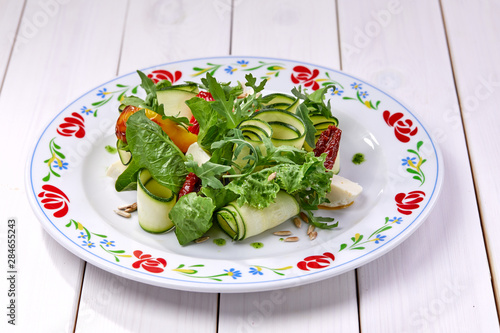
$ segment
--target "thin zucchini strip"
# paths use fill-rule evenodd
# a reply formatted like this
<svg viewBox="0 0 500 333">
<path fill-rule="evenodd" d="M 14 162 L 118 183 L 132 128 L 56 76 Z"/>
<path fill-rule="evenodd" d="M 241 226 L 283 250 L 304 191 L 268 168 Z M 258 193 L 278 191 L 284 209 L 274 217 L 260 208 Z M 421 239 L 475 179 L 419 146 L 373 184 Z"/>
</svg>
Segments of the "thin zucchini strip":
<svg viewBox="0 0 500 333">
<path fill-rule="evenodd" d="M 139 172 L 137 186 L 137 202 L 138 218 L 140 226 L 146 231 L 153 233 L 162 233 L 170 230 L 175 226 L 168 216 L 171 209 L 176 202 L 176 196 L 171 190 L 163 186 L 154 180 L 148 170 L 143 169 Z"/>
<path fill-rule="evenodd" d="M 234 240 L 242 240 L 259 234 L 265 231 L 275 227 L 292 217 L 300 213 L 300 207 L 294 197 L 284 191 L 280 191 L 277 195 L 275 202 L 263 209 L 257 209 L 246 204 L 240 207 L 236 202 L 231 202 L 216 213 L 217 220 L 221 229 L 225 232 Z"/>
</svg>

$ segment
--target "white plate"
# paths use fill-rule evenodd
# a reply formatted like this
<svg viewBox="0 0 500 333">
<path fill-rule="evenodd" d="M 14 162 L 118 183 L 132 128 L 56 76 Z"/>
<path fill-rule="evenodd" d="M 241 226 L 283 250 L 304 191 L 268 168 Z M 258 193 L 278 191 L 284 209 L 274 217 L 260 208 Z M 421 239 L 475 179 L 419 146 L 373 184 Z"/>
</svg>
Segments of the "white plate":
<svg viewBox="0 0 500 333">
<path fill-rule="evenodd" d="M 180 247 L 173 233 L 160 235 L 148 234 L 139 227 L 136 215 L 127 220 L 112 212 L 119 205 L 135 202 L 135 192 L 117 193 L 112 180 L 105 176 L 107 167 L 119 157 L 106 151 L 105 146 L 115 144 L 114 129 L 120 97 L 124 94 L 141 94 L 138 74 L 131 73 L 109 81 L 81 96 L 58 114 L 45 129 L 36 143 L 27 167 L 27 190 L 32 208 L 49 234 L 66 248 L 81 258 L 112 273 L 149 284 L 183 290 L 206 292 L 248 292 L 291 287 L 325 279 L 359 267 L 391 250 L 409 236 L 425 219 L 436 202 L 443 179 L 443 163 L 439 150 L 420 120 L 398 101 L 370 84 L 342 72 L 311 64 L 272 58 L 226 56 L 179 61 L 142 70 L 158 79 L 167 78 L 173 82 L 198 81 L 209 71 L 220 81 L 244 81 L 244 75 L 250 73 L 259 78 L 267 78 L 266 92 L 289 92 L 294 85 L 302 84 L 310 92 L 326 85 L 335 84 L 338 90 L 327 93 L 343 131 L 340 154 L 342 175 L 362 185 L 365 190 L 352 206 L 343 210 L 319 210 L 321 215 L 334 217 L 340 226 L 332 230 L 318 230 L 318 238 L 311 242 L 306 235 L 307 224 L 298 229 L 289 221 L 266 233 L 241 242 L 232 242 L 219 231 L 211 232 L 209 242 Z M 271 233 L 277 230 L 291 230 L 301 241 L 289 244 Z M 365 161 L 355 165 L 351 158 L 358 153 L 363 154 Z M 225 246 L 215 245 L 214 239 L 225 239 Z M 263 248 L 251 246 L 256 242 L 263 243 Z"/>
</svg>

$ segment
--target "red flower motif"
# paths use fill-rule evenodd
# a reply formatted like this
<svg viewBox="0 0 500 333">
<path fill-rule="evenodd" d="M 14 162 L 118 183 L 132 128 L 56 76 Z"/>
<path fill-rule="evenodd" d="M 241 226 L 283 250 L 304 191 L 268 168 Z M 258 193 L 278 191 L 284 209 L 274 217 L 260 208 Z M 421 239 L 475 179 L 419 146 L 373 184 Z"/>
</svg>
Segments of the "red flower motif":
<svg viewBox="0 0 500 333">
<path fill-rule="evenodd" d="M 320 85 L 314 80 L 319 74 L 319 69 L 314 69 L 311 73 L 311 70 L 304 66 L 294 66 L 293 71 L 297 73 L 291 73 L 291 79 L 294 84 L 296 84 L 303 83 L 305 87 L 309 87 L 312 86 L 312 90 L 316 90 L 320 88 Z"/>
<path fill-rule="evenodd" d="M 395 200 L 398 208 L 398 211 L 403 214 L 408 215 L 412 214 L 412 210 L 419 208 L 419 203 L 423 201 L 425 196 L 425 192 L 421 191 L 412 191 L 406 194 L 404 193 L 399 193 L 395 196 Z"/>
<path fill-rule="evenodd" d="M 41 201 L 45 209 L 52 210 L 58 210 L 52 215 L 57 218 L 62 218 L 67 214 L 68 210 L 68 204 L 70 201 L 66 194 L 58 188 L 54 186 L 50 185 L 43 185 L 42 188 L 44 191 L 40 192 L 38 195 L 39 198 L 43 198 Z"/>
<path fill-rule="evenodd" d="M 166 70 L 159 69 L 161 70 L 155 70 L 153 71 L 149 74 L 147 76 L 152 79 L 155 84 L 161 81 L 166 80 L 170 81 L 172 84 L 180 79 L 182 75 L 181 71 L 175 71 L 174 74 Z"/>
<path fill-rule="evenodd" d="M 418 131 L 418 127 L 412 128 L 414 123 L 409 119 L 402 120 L 404 115 L 398 112 L 392 115 L 387 110 L 383 112 L 383 117 L 386 122 L 388 126 L 394 127 L 395 134 L 397 139 L 402 142 L 406 143 L 410 141 L 410 136 L 414 136 Z"/>
<path fill-rule="evenodd" d="M 64 118 L 64 122 L 60 124 L 57 130 L 57 134 L 68 137 L 73 135 L 78 138 L 83 138 L 85 135 L 85 130 L 84 119 L 79 113 L 73 112 L 70 117 Z"/>
<path fill-rule="evenodd" d="M 143 254 L 143 251 L 137 250 L 133 252 L 135 257 L 139 259 L 139 260 L 133 263 L 132 266 L 133 268 L 138 269 L 141 267 L 147 271 L 154 273 L 160 273 L 164 271 L 164 267 L 166 267 L 167 263 L 165 259 L 161 258 L 152 258 L 152 256 L 148 254 Z"/>
<path fill-rule="evenodd" d="M 297 266 L 299 269 L 308 271 L 310 269 L 320 269 L 328 267 L 335 260 L 335 256 L 331 253 L 330 252 L 326 252 L 322 255 L 315 255 L 307 257 L 304 260 L 297 263 Z"/>
</svg>

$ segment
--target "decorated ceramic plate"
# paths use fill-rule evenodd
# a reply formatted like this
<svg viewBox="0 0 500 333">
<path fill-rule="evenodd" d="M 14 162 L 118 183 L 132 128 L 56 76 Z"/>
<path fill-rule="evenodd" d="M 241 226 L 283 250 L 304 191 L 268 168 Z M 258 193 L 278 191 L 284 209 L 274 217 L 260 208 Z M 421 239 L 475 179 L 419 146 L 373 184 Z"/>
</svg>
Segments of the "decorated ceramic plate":
<svg viewBox="0 0 500 333">
<path fill-rule="evenodd" d="M 271 58 L 226 56 L 188 60 L 164 64 L 141 70 L 155 81 L 167 79 L 174 83 L 198 81 L 209 72 L 220 81 L 235 83 L 249 73 L 258 78 L 267 79 L 266 92 L 290 92 L 293 86 L 301 85 L 310 92 L 333 84 L 327 95 L 343 132 L 340 151 L 341 175 L 360 184 L 364 190 L 351 207 L 340 210 L 320 210 L 321 215 L 333 217 L 339 226 L 330 230 L 318 230 L 318 237 L 311 241 L 306 233 L 307 225 L 297 228 L 290 220 L 266 233 L 236 243 L 215 228 L 209 232 L 210 239 L 204 243 L 180 246 L 174 233 L 150 234 L 140 228 L 136 215 L 126 219 L 113 212 L 118 206 L 135 202 L 135 192 L 116 193 L 113 179 L 106 176 L 107 168 L 119 158 L 110 148 L 116 144 L 114 128 L 118 113 L 119 100 L 125 95 L 142 94 L 137 73 L 131 73 L 106 82 L 78 98 L 59 113 L 47 126 L 36 143 L 27 165 L 27 186 L 31 204 L 46 231 L 63 246 L 84 260 L 117 275 L 153 285 L 183 290 L 206 292 L 250 292 L 297 286 L 331 277 L 363 265 L 391 250 L 409 236 L 426 218 L 436 202 L 443 181 L 443 162 L 437 146 L 417 116 L 393 97 L 363 80 L 335 70 L 307 63 Z M 288 242 L 272 233 L 277 230 L 290 230 L 300 241 Z"/>
</svg>

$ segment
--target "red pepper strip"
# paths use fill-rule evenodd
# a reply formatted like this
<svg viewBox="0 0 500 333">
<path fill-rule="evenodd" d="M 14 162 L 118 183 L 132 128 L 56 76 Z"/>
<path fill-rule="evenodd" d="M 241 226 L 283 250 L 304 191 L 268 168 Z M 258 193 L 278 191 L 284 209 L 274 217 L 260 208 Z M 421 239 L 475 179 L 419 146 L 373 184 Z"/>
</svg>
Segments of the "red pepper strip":
<svg viewBox="0 0 500 333">
<path fill-rule="evenodd" d="M 195 173 L 190 172 L 186 177 L 186 179 L 179 192 L 178 197 L 179 198 L 183 197 L 182 196 L 192 192 L 199 192 L 201 189 L 201 179 L 194 174 Z"/>
<path fill-rule="evenodd" d="M 194 124 L 188 127 L 188 131 L 196 135 L 200 134 L 199 133 L 199 124 L 194 116 L 192 116 L 189 123 Z"/>
<path fill-rule="evenodd" d="M 327 154 L 326 159 L 324 164 L 326 169 L 332 169 L 338 154 L 339 147 L 341 135 L 342 131 L 338 128 L 332 125 L 330 125 L 326 130 L 322 132 L 316 144 L 316 147 L 313 151 L 316 157 L 320 156 L 323 152 Z"/>
<path fill-rule="evenodd" d="M 190 120 L 190 123 L 194 125 L 188 127 L 188 131 L 189 131 L 194 134 L 198 135 L 199 133 L 199 125 L 195 117 L 193 115 Z M 200 91 L 196 96 L 204 99 L 207 101 L 214 101 L 214 99 L 210 92 Z"/>
</svg>

